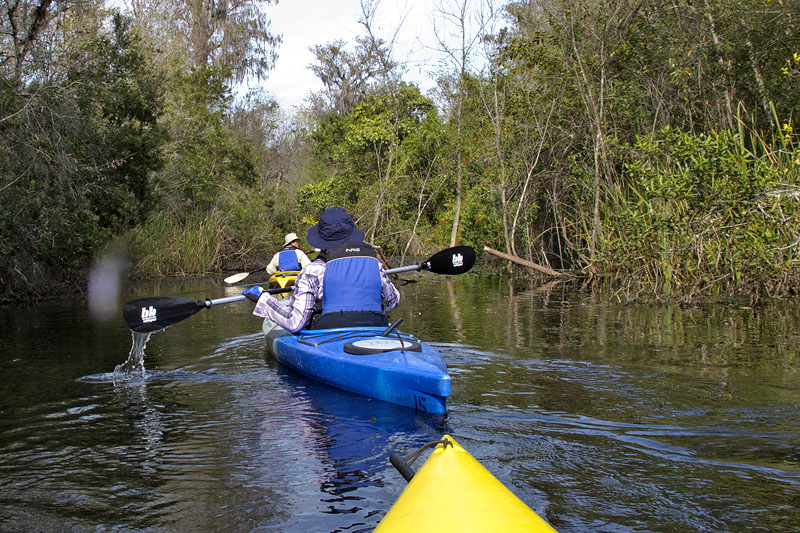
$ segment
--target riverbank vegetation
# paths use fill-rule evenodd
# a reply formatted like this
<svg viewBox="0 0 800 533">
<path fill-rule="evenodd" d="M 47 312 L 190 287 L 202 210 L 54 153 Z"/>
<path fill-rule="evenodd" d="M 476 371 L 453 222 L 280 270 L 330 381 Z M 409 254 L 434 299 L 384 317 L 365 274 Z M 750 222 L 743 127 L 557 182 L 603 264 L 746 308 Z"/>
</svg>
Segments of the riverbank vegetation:
<svg viewBox="0 0 800 533">
<path fill-rule="evenodd" d="M 555 269 L 579 274 L 610 289 L 620 300 L 659 298 L 686 301 L 742 295 L 751 300 L 796 295 L 800 286 L 800 153 L 795 129 L 800 113 L 800 0 L 738 2 L 522 1 L 444 0 L 434 14 L 439 30 L 458 36 L 455 48 L 442 47 L 450 62 L 438 72 L 438 89 L 429 95 L 403 80 L 404 65 L 376 32 L 373 15 L 380 2 L 362 0 L 362 35 L 350 43 L 339 41 L 317 45 L 313 70 L 325 86 L 298 110 L 282 110 L 266 91 L 233 97 L 239 81 L 268 78 L 281 39 L 269 27 L 270 0 L 217 4 L 208 0 L 143 0 L 121 13 L 96 0 L 77 4 L 27 0 L 3 7 L 0 74 L 0 298 L 6 300 L 45 295 L 61 287 L 80 287 L 89 268 L 110 246 L 127 245 L 133 276 L 146 277 L 204 273 L 262 265 L 290 230 L 302 235 L 322 209 L 339 204 L 352 212 L 369 239 L 398 261 L 457 243 L 492 248 Z"/>
</svg>

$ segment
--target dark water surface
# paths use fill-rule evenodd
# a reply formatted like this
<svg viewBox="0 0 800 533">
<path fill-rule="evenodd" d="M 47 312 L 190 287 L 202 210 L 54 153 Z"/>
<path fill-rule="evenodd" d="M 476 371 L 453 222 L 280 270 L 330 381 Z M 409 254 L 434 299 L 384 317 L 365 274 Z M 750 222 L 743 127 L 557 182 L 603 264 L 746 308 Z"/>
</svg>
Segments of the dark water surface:
<svg viewBox="0 0 800 533">
<path fill-rule="evenodd" d="M 800 309 L 783 305 L 761 310 L 719 305 L 701 309 L 666 306 L 618 306 L 563 286 L 513 291 L 506 280 L 470 274 L 448 281 L 429 275 L 401 288 L 403 301 L 392 317 L 405 319 L 402 328 L 441 349 L 451 373 L 453 390 L 446 417 L 433 418 L 317 384 L 286 369 L 265 355 L 265 344 L 249 301 L 214 307 L 152 336 L 145 350 L 145 369 L 115 382 L 111 372 L 127 360 L 133 338 L 119 315 L 105 323 L 90 319 L 85 301 L 50 303 L 31 308 L 0 310 L 0 531 L 371 531 L 406 485 L 387 460 L 391 452 L 406 454 L 449 431 L 505 484 L 560 531 L 799 531 L 800 517 Z M 124 300 L 145 296 L 222 297 L 227 291 L 212 279 L 148 285 L 125 294 Z"/>
</svg>

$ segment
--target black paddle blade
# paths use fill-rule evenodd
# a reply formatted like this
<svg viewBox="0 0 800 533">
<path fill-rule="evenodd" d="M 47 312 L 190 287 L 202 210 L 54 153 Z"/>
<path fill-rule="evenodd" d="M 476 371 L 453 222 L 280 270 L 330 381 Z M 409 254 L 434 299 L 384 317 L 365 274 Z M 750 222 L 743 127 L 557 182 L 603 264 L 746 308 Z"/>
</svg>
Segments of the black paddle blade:
<svg viewBox="0 0 800 533">
<path fill-rule="evenodd" d="M 439 252 L 430 258 L 427 262 L 422 264 L 423 268 L 438 274 L 452 275 L 456 275 L 464 273 L 470 270 L 474 264 L 476 259 L 476 252 L 472 247 L 466 246 L 456 246 Z"/>
<path fill-rule="evenodd" d="M 125 303 L 122 308 L 123 318 L 131 330 L 138 333 L 146 333 L 158 331 L 185 319 L 206 307 L 206 302 L 186 298 L 168 297 L 150 297 L 130 301 Z"/>
</svg>

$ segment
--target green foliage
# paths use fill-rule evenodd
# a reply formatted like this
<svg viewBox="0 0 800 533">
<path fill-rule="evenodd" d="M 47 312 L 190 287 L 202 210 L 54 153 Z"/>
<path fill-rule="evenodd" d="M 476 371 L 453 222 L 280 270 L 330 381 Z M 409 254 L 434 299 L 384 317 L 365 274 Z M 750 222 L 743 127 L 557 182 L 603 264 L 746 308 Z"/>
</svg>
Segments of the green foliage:
<svg viewBox="0 0 800 533">
<path fill-rule="evenodd" d="M 4 297 L 41 293 L 46 285 L 50 291 L 61 282 L 71 282 L 88 266 L 95 252 L 112 236 L 121 234 L 144 218 L 154 206 L 150 174 L 162 164 L 159 149 L 164 134 L 156 122 L 160 112 L 160 86 L 157 75 L 148 66 L 148 52 L 125 18 L 114 16 L 111 34 L 91 33 L 76 35 L 65 55 L 66 70 L 48 82 L 13 82 L 6 71 L 0 72 L 0 115 L 6 119 L 0 124 L 0 278 Z"/>
<path fill-rule="evenodd" d="M 165 139 L 165 131 L 157 123 L 162 107 L 162 87 L 157 73 L 152 71 L 142 43 L 131 27 L 130 20 L 116 14 L 112 17 L 114 38 L 96 38 L 87 43 L 95 61 L 78 61 L 86 53 L 78 50 L 75 54 L 74 69 L 67 73 L 66 83 L 75 87 L 80 122 L 84 125 L 80 133 L 69 139 L 70 150 L 94 175 L 92 179 L 103 185 L 90 188 L 88 200 L 99 217 L 99 223 L 115 234 L 121 233 L 143 219 L 155 205 L 151 179 L 152 173 L 161 167 L 160 149 Z"/>
<path fill-rule="evenodd" d="M 131 248 L 135 258 L 133 273 L 137 278 L 151 278 L 180 275 L 199 275 L 218 271 L 235 263 L 242 266 L 247 265 L 264 266 L 283 243 L 283 236 L 289 231 L 302 232 L 293 197 L 281 188 L 271 186 L 262 194 L 254 193 L 249 187 L 234 184 L 220 192 L 212 209 L 204 212 L 196 211 L 180 218 L 157 212 L 130 234 Z"/>
<path fill-rule="evenodd" d="M 340 181 L 334 177 L 329 178 L 302 185 L 298 190 L 298 205 L 300 210 L 309 216 L 313 217 L 330 207 L 348 205 L 352 202 L 342 194 L 347 190 Z M 308 219 L 313 224 L 317 219 Z"/>
<path fill-rule="evenodd" d="M 485 115 L 483 125 L 468 122 L 483 156 L 468 168 L 496 185 L 495 217 L 523 223 L 514 237 L 516 249 L 542 249 L 545 256 L 557 253 L 565 265 L 609 279 L 636 294 L 686 298 L 716 293 L 787 294 L 797 290 L 796 233 L 792 174 L 796 164 L 776 154 L 795 154 L 778 133 L 800 120 L 800 85 L 793 83 L 794 63 L 791 52 L 800 49 L 800 22 L 794 14 L 800 6 L 793 2 L 705 2 L 700 4 L 651 1 L 635 5 L 588 2 L 513 2 L 506 8 L 512 24 L 488 40 L 493 46 L 489 74 L 479 81 L 481 107 L 470 105 L 467 117 Z M 749 109 L 748 128 L 739 128 L 738 109 Z M 487 224 L 489 238 L 501 243 L 506 237 Z M 750 130 L 771 133 L 767 136 L 746 133 Z M 776 117 L 788 117 L 783 126 Z"/>
<path fill-rule="evenodd" d="M 697 136 L 665 127 L 655 135 L 638 139 L 635 148 L 637 156 L 626 164 L 631 187 L 608 190 L 604 211 L 606 230 L 598 265 L 607 272 L 624 273 L 624 279 L 650 285 L 663 295 L 678 294 L 685 298 L 708 294 L 730 293 L 742 290 L 756 297 L 781 293 L 791 288 L 786 280 L 800 272 L 797 237 L 800 231 L 800 209 L 795 198 L 800 186 L 800 173 L 792 159 L 800 153 L 787 142 L 788 152 L 777 160 L 769 156 L 775 154 L 773 146 L 761 143 L 747 150 L 745 138 L 728 130 Z"/>
<path fill-rule="evenodd" d="M 479 183 L 469 190 L 465 195 L 462 202 L 461 213 L 460 238 L 459 243 L 479 247 L 486 243 L 496 244 L 492 241 L 500 242 L 503 234 L 503 218 L 497 215 L 501 210 L 501 203 L 497 188 L 492 186 L 492 182 L 487 180 Z M 448 242 L 450 235 L 454 213 L 452 202 L 447 205 L 447 209 L 439 211 L 439 223 L 433 228 L 434 242 L 440 245 Z"/>
<path fill-rule="evenodd" d="M 216 210 L 206 214 L 194 213 L 188 214 L 183 221 L 179 222 L 155 212 L 131 233 L 132 243 L 131 249 L 135 260 L 134 270 L 138 276 L 151 277 L 160 277 L 191 274 L 201 274 L 217 270 L 220 266 L 221 248 L 225 242 L 224 233 L 224 216 Z"/>
<path fill-rule="evenodd" d="M 328 207 L 342 206 L 354 213 L 362 228 L 368 229 L 370 221 L 375 222 L 376 208 L 379 213 L 380 244 L 390 253 L 416 237 L 409 229 L 408 221 L 417 221 L 420 215 L 420 199 L 427 205 L 439 189 L 433 183 L 438 181 L 434 168 L 445 130 L 432 102 L 413 85 L 400 85 L 395 92 L 371 95 L 345 116 L 333 114 L 324 118 L 313 134 L 315 164 L 324 172 L 299 190 L 300 207 L 312 217 Z M 429 224 L 435 219 L 430 210 L 425 211 Z"/>
<path fill-rule="evenodd" d="M 545 0 L 507 3 L 507 25 L 495 34 L 479 36 L 489 59 L 482 72 L 443 71 L 440 82 L 441 110 L 415 86 L 396 82 L 389 48 L 361 49 L 355 57 L 339 57 L 335 48 L 320 49 L 328 89 L 307 112 L 288 121 L 270 98 L 251 99 L 234 108 L 227 79 L 266 68 L 271 58 L 191 62 L 197 59 L 158 17 L 140 24 L 163 32 L 156 55 L 121 16 L 107 21 L 94 3 L 71 7 L 59 30 L 42 33 L 19 78 L 11 60 L 0 64 L 0 281 L 7 295 L 59 277 L 77 279 L 99 246 L 132 229 L 139 276 L 198 273 L 268 258 L 288 231 L 302 232 L 325 207 L 345 206 L 386 254 L 427 253 L 449 242 L 457 202 L 454 193 L 457 178 L 461 183 L 459 243 L 515 250 L 526 259 L 597 275 L 634 297 L 641 294 L 688 299 L 716 294 L 783 295 L 799 292 L 798 258 L 800 159 L 792 127 L 800 118 L 798 1 L 604 3 Z M 239 45 L 229 40 L 215 54 L 235 53 Z M 274 43 L 260 33 L 265 52 Z"/>
<path fill-rule="evenodd" d="M 224 74 L 210 67 L 201 67 L 186 75 L 177 74 L 169 89 L 170 99 L 165 115 L 165 121 L 171 132 L 172 142 L 165 148 L 168 162 L 162 174 L 166 199 L 176 217 L 180 218 L 182 213 L 212 211 L 222 190 L 235 184 L 254 185 L 257 181 L 256 162 L 249 145 L 237 139 L 223 120 L 230 103 L 230 89 L 223 84 Z"/>
<path fill-rule="evenodd" d="M 297 202 L 291 190 L 284 187 L 272 185 L 265 188 L 264 194 L 258 194 L 245 187 L 240 187 L 227 193 L 220 199 L 219 206 L 226 214 L 226 233 L 229 238 L 227 242 L 228 246 L 222 250 L 223 259 L 244 257 L 263 265 L 269 261 L 276 250 L 283 246 L 283 236 L 290 231 L 302 234 L 300 220 L 302 213 L 296 209 Z"/>
</svg>

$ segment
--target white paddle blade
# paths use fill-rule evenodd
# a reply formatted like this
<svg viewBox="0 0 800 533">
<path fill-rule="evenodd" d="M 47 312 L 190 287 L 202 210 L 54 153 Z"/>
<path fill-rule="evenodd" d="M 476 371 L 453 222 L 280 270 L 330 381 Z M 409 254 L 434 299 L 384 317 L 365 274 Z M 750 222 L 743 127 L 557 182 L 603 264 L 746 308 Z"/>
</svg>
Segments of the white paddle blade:
<svg viewBox="0 0 800 533">
<path fill-rule="evenodd" d="M 223 280 L 225 284 L 234 284 L 239 282 L 248 277 L 249 273 L 247 272 L 243 272 L 241 273 L 235 274 L 228 277 Z"/>
</svg>

